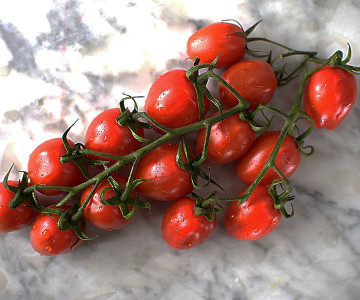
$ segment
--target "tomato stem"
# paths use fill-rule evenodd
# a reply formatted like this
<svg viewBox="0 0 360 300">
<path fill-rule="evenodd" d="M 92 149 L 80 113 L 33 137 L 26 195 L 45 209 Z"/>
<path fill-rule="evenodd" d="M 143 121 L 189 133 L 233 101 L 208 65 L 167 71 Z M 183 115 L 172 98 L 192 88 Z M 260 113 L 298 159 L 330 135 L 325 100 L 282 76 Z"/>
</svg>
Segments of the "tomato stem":
<svg viewBox="0 0 360 300">
<path fill-rule="evenodd" d="M 116 121 L 122 126 L 128 126 L 136 137 L 136 125 L 147 129 L 154 127 L 162 131 L 163 135 L 155 140 L 151 140 L 138 137 L 142 142 L 147 143 L 143 147 L 127 155 L 119 156 L 103 153 L 80 147 L 70 147 L 66 137 L 73 124 L 64 132 L 62 139 L 68 153 L 62 157 L 62 162 L 74 161 L 86 177 L 86 181 L 74 187 L 35 185 L 27 187 L 22 185 L 18 187 L 22 196 L 34 195 L 37 190 L 45 189 L 62 191 L 68 194 L 55 206 L 60 207 L 87 187 L 94 185 L 84 202 L 70 217 L 71 222 L 77 223 L 80 219 L 86 206 L 90 200 L 99 184 L 114 172 L 128 163 L 134 162 L 125 187 L 119 194 L 121 212 L 130 218 L 135 212 L 137 205 L 137 197 L 133 205 L 133 210 L 129 213 L 128 206 L 124 205 L 137 185 L 143 183 L 144 179 L 134 179 L 134 172 L 140 159 L 149 152 L 166 143 L 185 134 L 205 128 L 206 130 L 202 153 L 193 160 L 184 140 L 180 145 L 185 150 L 186 164 L 181 160 L 182 167 L 191 173 L 191 179 L 195 188 L 201 188 L 213 181 L 199 168 L 208 159 L 207 155 L 211 128 L 215 124 L 238 113 L 241 119 L 247 121 L 254 130 L 264 130 L 268 128 L 272 120 L 263 113 L 266 110 L 283 118 L 284 122 L 274 147 L 264 166 L 255 179 L 241 196 L 223 198 L 219 198 L 213 193 L 199 205 L 206 210 L 210 205 L 225 201 L 238 201 L 238 204 L 244 203 L 259 184 L 267 172 L 272 169 L 277 173 L 280 179 L 276 179 L 269 187 L 269 191 L 274 200 L 274 205 L 285 217 L 292 216 L 293 210 L 289 215 L 283 206 L 295 197 L 290 196 L 291 188 L 289 181 L 275 164 L 276 158 L 281 146 L 287 135 L 291 135 L 295 140 L 304 155 L 312 155 L 313 149 L 308 154 L 302 150 L 310 146 L 303 147 L 304 140 L 311 132 L 314 126 L 312 118 L 301 109 L 301 103 L 308 78 L 326 65 L 338 66 L 356 74 L 360 71 L 360 67 L 348 65 L 351 55 L 350 45 L 346 58 L 342 60 L 343 55 L 341 51 L 337 51 L 327 59 L 316 58 L 316 52 L 297 50 L 262 37 L 249 38 L 248 36 L 259 22 L 245 32 L 247 43 L 260 41 L 272 44 L 288 51 L 271 60 L 271 51 L 267 57 L 271 65 L 277 60 L 297 55 L 305 56 L 301 63 L 289 73 L 285 73 L 285 65 L 281 70 L 277 71 L 278 85 L 284 85 L 294 78 L 298 72 L 302 70 L 300 84 L 293 104 L 288 114 L 269 106 L 261 105 L 252 112 L 248 112 L 249 104 L 237 91 L 220 76 L 214 72 L 215 64 L 220 55 L 210 64 L 199 64 L 199 59 L 195 60 L 194 66 L 186 72 L 186 76 L 194 86 L 198 100 L 199 114 L 199 121 L 179 128 L 167 128 L 150 117 L 147 113 L 139 111 L 134 97 L 128 96 L 119 102 L 121 114 Z M 206 85 L 211 77 L 231 92 L 239 100 L 238 104 L 227 110 L 223 111 L 220 101 L 212 96 Z M 87 161 L 81 159 L 88 156 L 94 156 L 116 161 L 108 168 L 105 161 L 88 159 L 89 164 L 104 164 L 104 170 L 92 178 L 83 164 Z M 216 106 L 220 113 L 216 115 L 203 119 L 205 96 Z M 310 121 L 310 125 L 308 129 L 294 137 L 294 131 L 299 120 L 304 118 Z M 266 120 L 266 125 L 259 125 L 254 120 L 259 111 Z M 131 111 L 124 106 L 125 99 L 133 99 L 135 108 Z M 202 186 L 197 184 L 197 176 L 204 178 L 209 182 Z M 308 70 L 306 66 L 307 62 L 318 63 L 316 67 Z M 282 193 L 277 194 L 276 187 L 283 184 L 286 186 Z M 250 54 L 257 57 L 262 56 L 249 49 Z M 43 211 L 47 210 L 36 203 L 37 210 Z M 150 207 L 146 203 L 142 203 L 141 207 Z M 145 119 L 148 123 L 141 122 L 137 119 Z M 7 181 L 8 173 L 4 180 Z"/>
</svg>

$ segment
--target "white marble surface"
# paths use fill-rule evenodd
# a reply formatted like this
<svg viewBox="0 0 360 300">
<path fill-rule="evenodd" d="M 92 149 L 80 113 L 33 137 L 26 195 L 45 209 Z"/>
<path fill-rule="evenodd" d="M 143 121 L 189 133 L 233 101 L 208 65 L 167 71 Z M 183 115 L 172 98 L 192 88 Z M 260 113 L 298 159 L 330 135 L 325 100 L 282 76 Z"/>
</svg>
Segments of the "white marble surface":
<svg viewBox="0 0 360 300">
<path fill-rule="evenodd" d="M 239 241 L 227 236 L 220 222 L 212 239 L 200 246 L 187 251 L 174 251 L 161 240 L 160 225 L 165 206 L 155 204 L 152 213 L 140 212 L 129 226 L 122 230 L 106 233 L 90 229 L 99 238 L 84 244 L 71 254 L 55 257 L 41 257 L 32 250 L 29 241 L 29 229 L 0 236 L 0 299 L 203 299 L 332 299 L 347 300 L 360 298 L 360 96 L 346 120 L 335 131 L 317 130 L 307 139 L 316 149 L 315 155 L 308 159 L 303 158 L 299 169 L 291 179 L 296 196 L 294 217 L 283 221 L 275 232 L 263 239 L 252 242 Z M 115 105 L 123 92 L 139 95 L 145 95 L 156 75 L 176 67 L 190 67 L 190 62 L 186 60 L 185 45 L 188 37 L 199 25 L 230 18 L 239 20 L 246 29 L 260 19 L 264 20 L 255 33 L 303 50 L 317 50 L 322 57 L 330 56 L 337 48 L 346 51 L 346 42 L 350 42 L 353 50 L 352 64 L 360 65 L 360 1 L 334 1 L 301 1 L 290 0 L 222 1 L 161 0 L 137 1 L 96 0 L 88 1 L 34 0 L 0 1 L 0 160 L 0 176 L 4 175 L 11 163 L 15 161 L 17 169 L 26 169 L 27 157 L 35 146 L 45 139 L 57 136 L 79 116 L 80 120 L 70 135 L 74 140 L 81 141 L 88 122 L 101 110 Z M 218 168 L 217 176 L 225 179 L 230 193 L 238 190 L 238 181 L 232 174 L 234 166 Z M 288 86 L 277 90 L 274 101 L 291 101 L 297 82 L 295 81 Z"/>
</svg>

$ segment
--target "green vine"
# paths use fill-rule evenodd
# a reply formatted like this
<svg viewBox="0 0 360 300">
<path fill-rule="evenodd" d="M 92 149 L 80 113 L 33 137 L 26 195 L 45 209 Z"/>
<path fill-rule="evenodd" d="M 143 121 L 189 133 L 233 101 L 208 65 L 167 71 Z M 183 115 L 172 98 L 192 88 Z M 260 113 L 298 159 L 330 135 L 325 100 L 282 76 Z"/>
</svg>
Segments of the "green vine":
<svg viewBox="0 0 360 300">
<path fill-rule="evenodd" d="M 145 143 L 143 147 L 125 156 L 119 156 L 102 153 L 88 149 L 80 144 L 70 146 L 67 136 L 74 123 L 63 133 L 62 140 L 68 153 L 61 157 L 61 163 L 73 161 L 86 177 L 86 181 L 74 187 L 68 187 L 41 185 L 28 186 L 28 174 L 24 172 L 17 188 L 7 183 L 12 166 L 4 178 L 4 186 L 16 195 L 9 205 L 12 209 L 25 202 L 41 213 L 60 215 L 58 227 L 63 230 L 72 228 L 80 239 L 91 239 L 84 234 L 82 216 L 85 208 L 95 191 L 102 181 L 108 180 L 111 186 L 100 194 L 101 202 L 105 205 L 117 205 L 126 219 L 133 217 L 138 207 L 150 209 L 150 204 L 131 196 L 137 186 L 147 180 L 143 179 L 134 179 L 134 172 L 139 162 L 143 156 L 158 147 L 176 138 L 182 138 L 179 145 L 176 161 L 180 168 L 189 172 L 194 188 L 200 189 L 212 184 L 221 189 L 220 185 L 211 178 L 211 174 L 201 169 L 204 162 L 209 159 L 207 155 L 211 127 L 216 123 L 235 115 L 248 122 L 255 131 L 262 131 L 267 129 L 272 122 L 274 116 L 280 117 L 284 122 L 275 146 L 263 168 L 255 179 L 241 196 L 222 198 L 216 196 L 216 192 L 212 192 L 209 197 L 203 200 L 195 193 L 190 193 L 197 203 L 194 209 L 196 214 L 202 214 L 210 220 L 214 219 L 216 213 L 222 210 L 220 202 L 231 201 L 238 201 L 238 205 L 245 202 L 268 171 L 272 168 L 278 175 L 279 179 L 275 180 L 267 189 L 274 200 L 274 206 L 287 218 L 294 214 L 293 206 L 289 214 L 285 208 L 286 203 L 294 199 L 289 181 L 275 164 L 275 160 L 286 135 L 291 135 L 295 140 L 302 154 L 309 157 L 314 151 L 312 146 L 305 146 L 305 139 L 311 132 L 314 126 L 312 118 L 300 108 L 305 86 L 309 76 L 327 65 L 340 67 L 355 74 L 360 74 L 360 67 L 355 67 L 347 64 L 351 56 L 351 45 L 344 60 L 342 52 L 338 51 L 327 59 L 316 58 L 316 52 L 296 50 L 265 38 L 249 36 L 260 22 L 258 22 L 244 32 L 235 33 L 246 37 L 247 47 L 254 42 L 267 42 L 286 51 L 273 59 L 272 52 L 263 53 L 247 48 L 247 54 L 253 57 L 265 57 L 271 65 L 280 60 L 284 60 L 295 55 L 304 56 L 303 60 L 290 72 L 285 71 L 285 65 L 275 71 L 279 86 L 286 84 L 296 77 L 301 76 L 300 84 L 293 104 L 288 114 L 274 107 L 261 105 L 252 111 L 248 111 L 249 103 L 230 85 L 215 72 L 217 57 L 212 64 L 199 64 L 199 60 L 195 61 L 194 66 L 187 71 L 186 76 L 193 85 L 197 94 L 199 110 L 200 121 L 180 128 L 166 128 L 154 120 L 146 113 L 139 110 L 135 97 L 127 95 L 119 103 L 121 113 L 116 120 L 119 126 L 127 126 L 138 141 Z M 213 96 L 207 88 L 207 84 L 210 79 L 216 81 L 230 91 L 239 101 L 237 105 L 224 111 L 220 101 Z M 35 192 L 40 189 L 51 189 L 63 191 L 67 194 L 52 208 L 45 208 L 38 203 Z M 202 129 L 206 130 L 205 139 L 201 153 L 193 157 L 184 136 L 188 133 Z M 132 162 L 132 167 L 124 189 L 111 177 L 111 173 Z M 140 137 L 137 132 L 138 126 L 147 129 L 156 128 L 164 133 L 155 140 Z M 203 119 L 205 113 L 204 102 L 205 96 L 218 108 L 219 114 Z M 104 170 L 95 176 L 90 176 L 87 165 L 104 165 Z M 90 186 L 91 190 L 83 204 L 76 198 L 79 193 Z M 309 127 L 301 133 L 297 123 L 302 119 L 308 120 Z M 75 205 L 69 210 L 64 210 L 60 208 L 75 198 Z M 105 192 L 110 189 L 114 190 L 115 196 L 110 199 L 105 200 Z M 129 99 L 133 101 L 135 107 L 131 111 L 126 107 L 124 101 Z M 318 65 L 310 70 L 306 67 L 309 61 Z M 255 120 L 257 116 L 261 115 L 264 125 Z M 205 184 L 198 184 L 199 177 L 205 180 Z M 107 167 L 109 160 L 117 161 L 112 165 Z M 88 155 L 100 158 L 91 160 Z M 267 116 L 265 112 L 270 113 L 271 117 Z"/>
</svg>

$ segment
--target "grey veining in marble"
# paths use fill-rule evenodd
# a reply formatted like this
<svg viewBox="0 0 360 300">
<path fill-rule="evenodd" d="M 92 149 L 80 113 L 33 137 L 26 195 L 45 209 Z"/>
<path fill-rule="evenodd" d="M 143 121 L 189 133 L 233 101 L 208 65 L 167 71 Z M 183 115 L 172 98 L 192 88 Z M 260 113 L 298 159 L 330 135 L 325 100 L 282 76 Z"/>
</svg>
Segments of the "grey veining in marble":
<svg viewBox="0 0 360 300">
<path fill-rule="evenodd" d="M 55 257 L 42 257 L 33 251 L 29 242 L 29 228 L 0 236 L 0 299 L 71 299 L 94 300 L 137 299 L 252 299 L 347 300 L 360 299 L 360 95 L 356 104 L 344 122 L 335 131 L 317 130 L 306 141 L 317 149 L 312 158 L 302 158 L 301 166 L 291 178 L 296 196 L 294 218 L 283 219 L 277 230 L 261 240 L 250 242 L 236 240 L 226 235 L 221 223 L 221 214 L 214 236 L 204 244 L 187 251 L 176 251 L 168 247 L 161 238 L 161 217 L 167 205 L 154 204 L 152 214 L 142 210 L 127 228 L 107 233 L 90 227 L 91 234 L 100 234 L 95 240 L 85 243 L 71 254 Z M 320 57 L 328 57 L 338 49 L 347 52 L 347 42 L 351 43 L 353 54 L 352 64 L 360 66 L 360 1 L 342 1 L 336 0 L 314 1 L 277 0 L 233 1 L 150 0 L 146 1 L 86 0 L 43 0 L 35 1 L 0 1 L 0 173 L 2 178 L 13 161 L 17 170 L 26 170 L 28 156 L 37 145 L 46 139 L 59 136 L 75 119 L 80 118 L 71 133 L 71 138 L 81 142 L 88 122 L 103 109 L 115 106 L 124 92 L 134 95 L 145 95 L 156 76 L 173 68 L 188 68 L 192 63 L 186 59 L 186 42 L 191 33 L 206 24 L 224 19 L 238 19 L 246 29 L 260 19 L 264 20 L 255 33 L 299 49 L 318 51 Z M 237 193 L 240 185 L 233 174 L 235 166 L 218 167 L 215 176 L 224 181 L 228 193 Z M 278 89 L 272 103 L 288 108 L 299 83 L 295 80 L 289 86 Z"/>
</svg>

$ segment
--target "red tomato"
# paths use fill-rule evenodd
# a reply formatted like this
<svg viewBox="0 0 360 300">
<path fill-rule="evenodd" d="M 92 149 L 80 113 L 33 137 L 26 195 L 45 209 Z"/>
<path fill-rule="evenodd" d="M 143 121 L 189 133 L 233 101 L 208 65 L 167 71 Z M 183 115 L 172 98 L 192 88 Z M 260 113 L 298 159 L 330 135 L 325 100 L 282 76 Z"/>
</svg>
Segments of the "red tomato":
<svg viewBox="0 0 360 300">
<path fill-rule="evenodd" d="M 268 159 L 275 145 L 280 133 L 279 131 L 273 131 L 271 132 L 266 132 L 257 138 L 248 152 L 241 158 L 237 167 L 237 174 L 242 181 L 248 185 L 252 183 L 260 172 Z M 295 171 L 300 163 L 300 152 L 295 141 L 291 136 L 287 135 L 284 140 L 277 155 L 275 162 L 276 166 L 282 171 L 286 178 L 290 177 Z M 281 179 L 273 169 L 270 169 L 263 178 L 260 183 L 262 185 L 269 185 L 276 179 Z"/>
<path fill-rule="evenodd" d="M 15 194 L 5 188 L 2 181 L 0 184 L 0 233 L 5 233 L 13 231 L 18 230 L 28 225 L 33 219 L 36 213 L 32 208 L 26 207 L 26 203 L 21 204 L 15 209 L 9 209 L 9 202 L 14 198 Z M 18 182 L 14 181 L 8 180 L 8 185 L 13 186 L 18 186 Z"/>
<path fill-rule="evenodd" d="M 185 70 L 175 69 L 164 74 L 158 77 L 151 87 L 147 96 L 145 103 L 145 110 L 149 116 L 162 125 L 168 128 L 179 128 L 199 121 L 199 113 L 197 97 L 193 84 L 187 79 Z M 204 98 L 205 110 L 205 114 L 208 110 L 209 106 L 209 100 Z"/>
<path fill-rule="evenodd" d="M 217 164 L 226 164 L 234 161 L 240 158 L 251 146 L 255 138 L 255 134 L 248 122 L 241 120 L 237 114 L 232 116 L 214 124 L 211 129 L 209 141 L 209 145 L 207 154 L 210 159 Z M 196 153 L 201 153 L 204 145 L 206 129 L 204 127 L 199 131 L 196 143 Z"/>
<path fill-rule="evenodd" d="M 75 186 L 83 182 L 85 178 L 74 162 L 68 162 L 61 165 L 60 158 L 61 156 L 67 153 L 61 138 L 56 138 L 47 141 L 38 146 L 30 155 L 28 163 L 28 172 L 30 183 L 30 185 L 34 185 L 38 184 L 58 186 L 64 186 L 68 187 Z M 57 195 L 62 193 L 62 191 L 56 190 L 51 190 L 41 189 L 38 191 L 46 195 Z M 75 144 L 70 140 L 68 140 L 70 145 L 72 146 Z"/>
<path fill-rule="evenodd" d="M 179 199 L 183 197 L 192 191 L 193 187 L 189 173 L 178 166 L 176 162 L 176 157 L 178 145 L 176 144 L 163 144 L 142 157 L 135 171 L 134 178 L 150 179 L 150 181 L 142 182 L 137 188 L 138 191 L 144 195 L 155 200 L 166 201 L 171 201 Z"/>
<path fill-rule="evenodd" d="M 30 239 L 33 249 L 37 252 L 42 255 L 49 256 L 63 254 L 67 253 L 73 250 L 80 245 L 81 241 L 77 236 L 72 229 L 62 230 L 58 229 L 57 224 L 60 216 L 50 213 L 51 217 L 46 215 L 40 212 L 34 220 L 30 234 Z M 63 206 L 59 208 L 66 210 L 71 206 Z"/>
<path fill-rule="evenodd" d="M 199 58 L 201 63 L 210 64 L 221 52 L 221 54 L 216 64 L 219 67 L 228 67 L 242 59 L 246 52 L 246 38 L 234 33 L 239 32 L 243 32 L 242 28 L 234 24 L 223 22 L 211 24 L 202 28 L 196 32 L 188 39 L 187 46 L 187 54 L 192 58 Z"/>
<path fill-rule="evenodd" d="M 194 208 L 196 201 L 187 197 L 175 201 L 166 211 L 163 217 L 161 229 L 163 239 L 173 248 L 179 250 L 191 248 L 200 244 L 211 237 L 216 227 L 216 218 L 212 223 L 202 215 L 195 215 Z"/>
<path fill-rule="evenodd" d="M 85 136 L 85 148 L 95 151 L 118 156 L 124 156 L 137 150 L 141 147 L 142 143 L 134 138 L 129 128 L 125 126 L 120 126 L 115 120 L 121 113 L 119 108 L 113 108 L 104 111 L 94 118 L 87 129 Z M 101 159 L 110 161 L 109 166 L 115 163 L 117 161 L 104 158 L 100 158 L 92 155 L 92 159 Z M 143 137 L 144 133 L 143 128 L 137 128 L 137 134 Z"/>
<path fill-rule="evenodd" d="M 237 201 L 231 202 L 226 212 L 224 219 L 224 226 L 228 234 L 238 239 L 247 240 L 254 240 L 262 238 L 272 232 L 280 223 L 281 219 L 281 215 L 280 211 L 274 208 L 274 202 L 272 198 L 269 194 L 266 187 L 262 186 L 257 186 L 246 202 L 237 206 Z"/>
<path fill-rule="evenodd" d="M 325 67 L 311 75 L 305 88 L 304 95 L 304 104 L 305 112 L 309 114 L 314 120 L 314 127 L 332 129 L 336 128 L 349 112 L 353 105 L 354 105 L 357 93 L 357 83 L 354 75 L 340 68 L 336 67 L 325 66 Z"/>
<path fill-rule="evenodd" d="M 226 70 L 222 76 L 222 78 L 232 86 L 244 99 L 248 101 L 250 105 L 249 108 L 251 110 L 255 109 L 259 104 L 265 105 L 270 102 L 277 86 L 277 78 L 271 66 L 266 62 L 259 60 L 252 60 L 239 61 Z M 239 103 L 238 99 L 226 88 L 223 85 L 219 84 L 219 95 L 222 102 L 229 107 L 233 107 Z"/>
<path fill-rule="evenodd" d="M 123 228 L 125 226 L 130 222 L 130 219 L 125 219 L 119 207 L 120 206 L 104 205 L 101 203 L 100 196 L 101 192 L 106 188 L 111 186 L 108 180 L 104 180 L 97 188 L 95 192 L 86 206 L 84 211 L 84 215 L 86 219 L 90 221 L 94 226 L 107 230 L 111 230 Z M 110 174 L 119 184 L 123 188 L 125 187 L 127 179 L 123 176 L 116 173 Z M 81 206 L 84 202 L 94 186 L 90 186 L 82 192 L 81 199 Z M 105 200 L 109 199 L 115 196 L 114 190 L 110 189 L 105 192 Z"/>
</svg>

